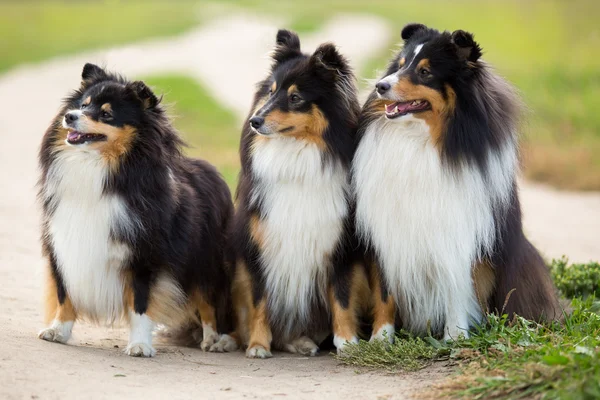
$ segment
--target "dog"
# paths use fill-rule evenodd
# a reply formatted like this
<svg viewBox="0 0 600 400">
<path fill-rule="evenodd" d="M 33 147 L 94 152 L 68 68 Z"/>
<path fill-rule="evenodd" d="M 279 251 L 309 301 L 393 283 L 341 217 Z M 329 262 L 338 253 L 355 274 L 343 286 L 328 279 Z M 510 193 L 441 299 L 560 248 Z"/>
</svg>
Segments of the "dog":
<svg viewBox="0 0 600 400">
<path fill-rule="evenodd" d="M 358 317 L 368 302 L 368 281 L 352 229 L 353 211 L 350 196 L 349 170 L 355 147 L 355 137 L 360 107 L 357 100 L 355 78 L 347 61 L 331 43 L 321 44 L 312 55 L 301 53 L 299 36 L 287 30 L 277 32 L 272 68 L 267 78 L 259 83 L 252 107 L 242 132 L 240 147 L 241 171 L 236 196 L 236 212 L 233 223 L 236 260 L 233 296 L 238 318 L 238 330 L 248 358 L 267 358 L 272 356 L 271 347 L 310 356 L 317 354 L 320 342 L 333 330 L 335 346 L 340 350 L 348 343 L 357 341 Z"/>
<path fill-rule="evenodd" d="M 362 110 L 358 130 L 359 143 L 352 165 L 352 185 L 356 200 L 356 223 L 359 236 L 368 246 L 381 289 L 376 295 L 374 335 L 380 335 L 385 330 L 388 340 L 393 341 L 396 315 L 405 329 L 416 334 L 432 333 L 449 340 L 468 335 L 468 328 L 482 321 L 486 310 L 513 313 L 535 320 L 560 318 L 561 313 L 555 289 L 543 259 L 523 233 L 516 176 L 518 172 L 518 118 L 521 107 L 513 89 L 481 59 L 482 51 L 472 34 L 464 31 L 440 32 L 420 24 L 409 24 L 402 29 L 403 48 L 392 60 L 383 78 L 377 82 Z"/>
<path fill-rule="evenodd" d="M 229 189 L 215 168 L 204 161 L 186 158 L 181 151 L 184 144 L 170 122 L 159 100 L 142 81 L 132 82 L 92 64 L 83 67 L 81 86 L 66 98 L 62 107 L 43 137 L 39 158 L 41 173 L 39 191 L 43 217 L 42 240 L 43 254 L 47 261 L 46 328 L 39 332 L 39 337 L 47 341 L 65 343 L 69 340 L 75 319 L 86 318 L 95 322 L 111 324 L 125 320 L 130 324 L 129 342 L 125 352 L 131 356 L 155 356 L 151 334 L 156 324 L 177 327 L 194 322 L 202 326 L 201 348 L 206 351 L 232 351 L 238 345 L 229 335 L 219 333 L 232 331 L 230 287 L 231 273 L 224 264 L 228 229 L 234 211 Z"/>
</svg>

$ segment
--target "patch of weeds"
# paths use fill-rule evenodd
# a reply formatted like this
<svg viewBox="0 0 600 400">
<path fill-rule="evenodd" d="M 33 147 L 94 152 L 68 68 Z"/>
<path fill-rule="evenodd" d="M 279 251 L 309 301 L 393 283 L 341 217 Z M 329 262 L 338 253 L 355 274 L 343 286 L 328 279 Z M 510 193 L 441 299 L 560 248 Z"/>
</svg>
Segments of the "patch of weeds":
<svg viewBox="0 0 600 400">
<path fill-rule="evenodd" d="M 411 371 L 418 370 L 428 365 L 441 354 L 446 351 L 437 349 L 430 345 L 425 340 L 402 331 L 397 335 L 393 344 L 389 344 L 387 340 L 370 342 L 362 340 L 357 344 L 349 344 L 345 349 L 343 356 L 337 356 L 337 359 L 343 363 L 348 365 L 372 368 L 380 368 L 392 371 L 398 370 Z"/>
<path fill-rule="evenodd" d="M 553 260 L 550 267 L 553 279 L 557 287 L 564 296 L 571 298 L 578 296 L 585 298 L 591 295 L 600 298 L 600 264 L 597 262 L 592 262 L 585 264 L 573 264 L 569 266 L 567 258 L 565 257 L 557 260 Z"/>
<path fill-rule="evenodd" d="M 517 316 L 511 320 L 505 316 L 488 315 L 487 324 L 475 330 L 467 340 L 463 338 L 454 343 L 446 345 L 452 356 L 461 363 L 460 374 L 431 389 L 437 395 L 464 398 L 486 398 L 505 399 L 528 398 L 559 399 L 583 399 L 600 398 L 600 316 L 596 312 L 598 303 L 593 296 L 584 300 L 575 298 L 572 303 L 572 313 L 566 317 L 563 324 L 555 323 L 548 325 L 539 324 Z"/>
</svg>

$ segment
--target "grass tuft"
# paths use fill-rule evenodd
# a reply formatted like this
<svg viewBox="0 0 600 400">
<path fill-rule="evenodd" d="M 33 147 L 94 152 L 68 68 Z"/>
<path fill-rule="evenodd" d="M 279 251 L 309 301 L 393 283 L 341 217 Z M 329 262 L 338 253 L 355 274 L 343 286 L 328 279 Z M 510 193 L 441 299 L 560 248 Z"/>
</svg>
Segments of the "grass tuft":
<svg viewBox="0 0 600 400">
<path fill-rule="evenodd" d="M 357 344 L 353 344 L 348 346 L 343 356 L 337 356 L 338 360 L 347 365 L 357 366 L 371 368 L 379 368 L 393 371 L 397 370 L 412 371 L 419 370 L 430 364 L 438 355 L 440 351 L 430 345 L 423 339 L 411 335 L 405 332 L 400 332 L 393 344 L 390 344 L 385 341 L 378 341 L 370 342 L 362 340 Z"/>
</svg>

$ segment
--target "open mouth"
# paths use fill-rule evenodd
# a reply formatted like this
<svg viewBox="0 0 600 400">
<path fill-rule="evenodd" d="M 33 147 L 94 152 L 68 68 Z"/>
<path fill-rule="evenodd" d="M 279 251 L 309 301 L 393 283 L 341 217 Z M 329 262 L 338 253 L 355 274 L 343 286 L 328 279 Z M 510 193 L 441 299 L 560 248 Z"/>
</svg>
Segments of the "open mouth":
<svg viewBox="0 0 600 400">
<path fill-rule="evenodd" d="M 67 142 L 72 145 L 76 145 L 91 142 L 103 141 L 107 140 L 107 136 L 103 134 L 85 133 L 74 131 L 70 131 L 67 135 Z"/>
<path fill-rule="evenodd" d="M 385 106 L 385 114 L 388 119 L 393 119 L 411 113 L 415 113 L 425 111 L 431 109 L 430 103 L 425 100 L 415 100 L 411 101 L 403 102 L 398 102 L 390 104 Z"/>
</svg>

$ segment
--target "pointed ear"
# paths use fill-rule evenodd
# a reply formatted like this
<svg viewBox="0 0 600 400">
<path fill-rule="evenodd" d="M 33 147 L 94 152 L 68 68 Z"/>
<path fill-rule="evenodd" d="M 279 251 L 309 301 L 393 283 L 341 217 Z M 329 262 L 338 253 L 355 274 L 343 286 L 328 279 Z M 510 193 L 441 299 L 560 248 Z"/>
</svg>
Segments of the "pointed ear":
<svg viewBox="0 0 600 400">
<path fill-rule="evenodd" d="M 128 83 L 127 86 L 142 102 L 145 109 L 148 109 L 156 107 L 160 101 L 154 94 L 151 90 L 144 82 L 140 81 L 133 81 L 135 82 Z"/>
<path fill-rule="evenodd" d="M 405 41 L 409 40 L 415 33 L 421 30 L 426 30 L 427 28 L 425 25 L 417 23 L 413 23 L 411 24 L 407 24 L 402 30 L 401 34 L 401 38 Z"/>
<path fill-rule="evenodd" d="M 105 70 L 98 66 L 90 63 L 86 63 L 83 68 L 82 75 L 82 86 L 93 82 L 99 80 L 106 78 L 108 75 Z"/>
<path fill-rule="evenodd" d="M 276 62 L 276 63 L 280 63 L 288 59 L 296 56 L 301 54 L 300 45 L 300 41 L 298 35 L 291 31 L 282 29 L 277 32 L 276 41 L 276 45 L 272 57 Z"/>
<path fill-rule="evenodd" d="M 461 30 L 457 30 L 452 33 L 452 42 L 456 45 L 458 54 L 460 59 L 464 61 L 475 62 L 480 58 L 482 54 L 482 50 L 480 46 L 474 41 L 474 37 L 471 33 Z"/>
<path fill-rule="evenodd" d="M 347 76 L 351 74 L 351 69 L 346 58 L 339 53 L 335 45 L 331 43 L 324 43 L 318 47 L 310 59 L 310 63 L 316 68 L 319 73 L 327 77 L 336 78 Z"/>
</svg>

